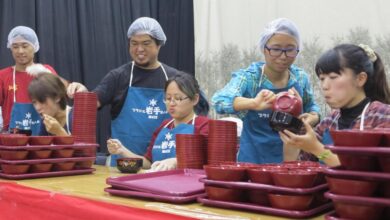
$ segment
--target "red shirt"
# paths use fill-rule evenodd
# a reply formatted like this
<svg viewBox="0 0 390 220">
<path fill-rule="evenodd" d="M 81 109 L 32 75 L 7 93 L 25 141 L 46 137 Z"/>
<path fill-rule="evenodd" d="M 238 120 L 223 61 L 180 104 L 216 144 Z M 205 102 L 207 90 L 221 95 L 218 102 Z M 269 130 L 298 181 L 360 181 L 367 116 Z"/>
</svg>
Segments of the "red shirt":
<svg viewBox="0 0 390 220">
<path fill-rule="evenodd" d="M 11 113 L 14 102 L 13 74 L 13 65 L 0 70 L 0 104 L 2 112 L 3 122 L 3 130 L 8 130 L 10 121 Z M 15 72 L 16 102 L 23 103 L 31 103 L 28 93 L 28 87 L 30 82 L 32 81 L 33 77 L 25 72 L 21 72 L 17 71 Z M 43 65 L 47 68 L 53 73 L 57 75 L 56 71 L 52 67 L 48 65 Z"/>
<path fill-rule="evenodd" d="M 209 126 L 208 127 L 209 118 L 208 118 L 204 116 L 197 116 L 195 119 L 194 128 L 195 126 L 194 134 L 199 134 L 203 135 L 208 136 Z M 152 161 L 152 151 L 154 143 L 157 137 L 160 132 L 164 127 L 164 126 L 172 120 L 172 118 L 170 119 L 164 120 L 160 126 L 155 130 L 152 136 L 151 141 L 144 156 L 144 157 L 150 161 Z M 174 128 L 174 123 L 172 123 L 166 127 L 170 129 Z M 188 124 L 192 124 L 192 120 L 187 123 Z"/>
</svg>

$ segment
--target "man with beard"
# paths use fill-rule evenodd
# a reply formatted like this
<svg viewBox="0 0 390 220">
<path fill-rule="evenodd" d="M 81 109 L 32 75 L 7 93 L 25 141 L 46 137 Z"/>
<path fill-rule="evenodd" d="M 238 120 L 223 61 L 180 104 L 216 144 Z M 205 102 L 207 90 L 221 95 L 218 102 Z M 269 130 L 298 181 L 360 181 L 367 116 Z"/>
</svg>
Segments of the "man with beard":
<svg viewBox="0 0 390 220">
<path fill-rule="evenodd" d="M 140 155 L 144 155 L 153 132 L 161 123 L 165 119 L 169 118 L 164 102 L 164 86 L 169 77 L 177 74 L 177 70 L 165 64 L 159 63 L 158 58 L 159 50 L 165 43 L 167 39 L 161 26 L 155 19 L 147 17 L 142 17 L 135 20 L 130 26 L 127 33 L 128 41 L 128 48 L 132 61 L 129 62 L 111 71 L 107 74 L 93 91 L 98 94 L 98 108 L 107 105 L 111 104 L 111 114 L 112 118 L 111 127 L 112 138 L 117 139 L 130 150 L 136 154 Z M 68 95 L 72 96 L 75 92 L 87 90 L 84 86 L 79 83 L 72 83 L 68 89 Z M 115 166 L 118 155 L 111 155 L 111 165 Z"/>
</svg>

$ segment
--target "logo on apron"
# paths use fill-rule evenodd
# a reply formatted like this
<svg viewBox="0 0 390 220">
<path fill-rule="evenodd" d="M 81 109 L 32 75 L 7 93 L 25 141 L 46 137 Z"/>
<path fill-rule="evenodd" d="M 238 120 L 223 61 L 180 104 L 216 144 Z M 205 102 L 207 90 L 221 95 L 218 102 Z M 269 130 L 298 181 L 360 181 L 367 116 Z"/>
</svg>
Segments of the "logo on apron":
<svg viewBox="0 0 390 220">
<path fill-rule="evenodd" d="M 167 111 L 162 110 L 157 104 L 158 104 L 158 101 L 156 99 L 153 99 L 149 100 L 149 105 L 144 109 L 136 108 L 132 108 L 132 112 L 135 113 L 147 114 L 148 115 L 148 119 L 158 119 L 159 114 L 160 115 L 164 115 L 167 114 Z"/>
<path fill-rule="evenodd" d="M 161 153 L 165 154 L 169 154 L 170 153 L 172 148 L 176 148 L 176 146 L 175 139 L 173 139 L 173 135 L 169 132 L 165 134 L 165 138 L 161 143 L 161 145 L 154 145 L 153 147 L 156 149 L 161 149 Z"/>
</svg>

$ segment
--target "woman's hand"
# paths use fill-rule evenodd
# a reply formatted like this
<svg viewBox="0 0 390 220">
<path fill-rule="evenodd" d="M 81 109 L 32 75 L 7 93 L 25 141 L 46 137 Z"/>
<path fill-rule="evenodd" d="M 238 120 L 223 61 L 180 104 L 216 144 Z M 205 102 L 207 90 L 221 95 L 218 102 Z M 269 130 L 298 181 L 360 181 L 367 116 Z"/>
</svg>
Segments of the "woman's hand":
<svg viewBox="0 0 390 220">
<path fill-rule="evenodd" d="M 118 139 L 108 139 L 107 142 L 107 147 L 110 154 L 116 154 L 123 155 L 126 149 Z"/>
<path fill-rule="evenodd" d="M 251 110 L 256 110 L 258 111 L 272 108 L 273 102 L 274 101 L 276 96 L 272 91 L 265 89 L 264 89 L 260 91 L 253 100 L 254 102 L 254 108 Z"/>
<path fill-rule="evenodd" d="M 151 171 L 161 171 L 172 170 L 176 168 L 177 166 L 177 159 L 175 158 L 170 158 L 163 160 L 154 162 L 151 166 Z"/>
<path fill-rule="evenodd" d="M 316 135 L 312 127 L 308 123 L 304 121 L 304 126 L 306 130 L 306 133 L 302 135 L 298 135 L 286 130 L 279 132 L 279 134 L 285 146 L 291 147 L 295 147 L 302 150 L 312 154 L 317 155 L 320 150 L 321 152 L 324 147 L 321 142 L 317 139 Z"/>
<path fill-rule="evenodd" d="M 305 122 L 309 124 L 314 127 L 317 123 L 319 123 L 320 118 L 319 117 L 318 113 L 314 112 L 309 112 L 311 113 L 304 113 L 299 116 L 299 120 L 300 119 Z"/>
<path fill-rule="evenodd" d="M 57 120 L 53 117 L 49 115 L 45 114 L 42 115 L 43 123 L 45 126 L 47 132 L 54 135 L 63 136 L 69 135 Z"/>
</svg>

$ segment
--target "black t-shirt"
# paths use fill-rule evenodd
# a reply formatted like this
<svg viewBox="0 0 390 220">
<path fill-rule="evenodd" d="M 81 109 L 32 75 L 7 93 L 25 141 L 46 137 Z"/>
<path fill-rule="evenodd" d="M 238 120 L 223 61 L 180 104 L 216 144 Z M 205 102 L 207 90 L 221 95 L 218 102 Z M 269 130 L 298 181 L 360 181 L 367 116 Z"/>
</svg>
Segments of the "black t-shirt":
<svg viewBox="0 0 390 220">
<path fill-rule="evenodd" d="M 97 93 L 101 106 L 111 104 L 111 116 L 114 120 L 119 114 L 126 99 L 129 86 L 131 66 L 131 61 L 111 71 L 107 74 L 93 91 L 93 92 Z M 132 86 L 135 87 L 152 88 L 156 88 L 163 89 L 165 85 L 166 80 L 165 76 L 161 67 L 151 70 L 139 68 L 135 64 L 133 72 L 133 77 Z M 168 78 L 177 74 L 179 71 L 165 64 L 162 64 L 167 74 Z"/>
</svg>

